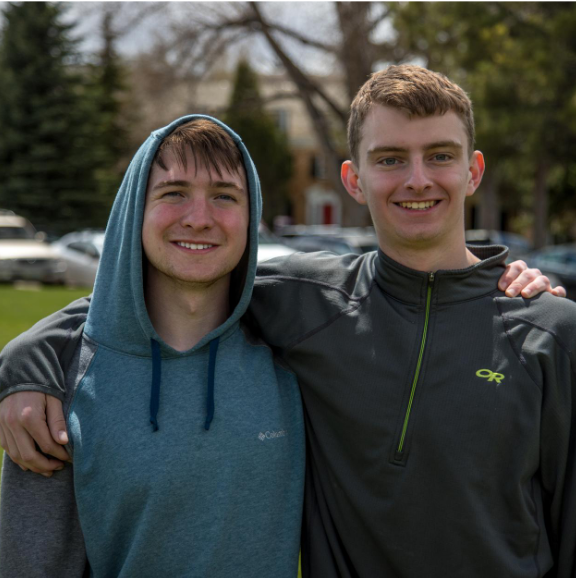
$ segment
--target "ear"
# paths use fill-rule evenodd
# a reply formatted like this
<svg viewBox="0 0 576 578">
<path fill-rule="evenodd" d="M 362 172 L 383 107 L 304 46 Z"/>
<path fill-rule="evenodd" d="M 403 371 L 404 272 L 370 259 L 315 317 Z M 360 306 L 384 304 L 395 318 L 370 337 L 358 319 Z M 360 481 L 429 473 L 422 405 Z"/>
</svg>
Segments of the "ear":
<svg viewBox="0 0 576 578">
<path fill-rule="evenodd" d="M 362 190 L 362 184 L 357 170 L 351 161 L 347 160 L 342 164 L 341 171 L 341 179 L 343 184 L 347 191 L 359 204 L 366 205 L 367 203 L 366 199 Z"/>
<path fill-rule="evenodd" d="M 483 155 L 480 151 L 474 151 L 471 158 L 469 169 L 469 180 L 467 185 L 466 196 L 471 196 L 473 194 L 480 184 L 485 170 L 485 163 Z"/>
</svg>

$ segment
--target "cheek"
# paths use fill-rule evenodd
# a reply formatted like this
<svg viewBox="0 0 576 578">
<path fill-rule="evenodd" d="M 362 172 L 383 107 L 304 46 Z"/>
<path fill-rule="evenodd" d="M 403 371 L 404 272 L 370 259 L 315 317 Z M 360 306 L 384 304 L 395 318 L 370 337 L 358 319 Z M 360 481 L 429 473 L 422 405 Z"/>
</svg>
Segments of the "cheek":
<svg viewBox="0 0 576 578">
<path fill-rule="evenodd" d="M 142 242 L 144 249 L 151 248 L 158 243 L 164 231 L 167 229 L 170 222 L 170 216 L 168 211 L 166 211 L 166 207 L 156 207 L 149 210 L 145 209 L 143 218 L 142 235 Z"/>
<path fill-rule="evenodd" d="M 246 237 L 248 233 L 249 219 L 248 208 L 239 208 L 238 211 L 222 213 L 219 220 L 223 228 L 225 228 L 232 235 L 239 238 Z"/>
</svg>

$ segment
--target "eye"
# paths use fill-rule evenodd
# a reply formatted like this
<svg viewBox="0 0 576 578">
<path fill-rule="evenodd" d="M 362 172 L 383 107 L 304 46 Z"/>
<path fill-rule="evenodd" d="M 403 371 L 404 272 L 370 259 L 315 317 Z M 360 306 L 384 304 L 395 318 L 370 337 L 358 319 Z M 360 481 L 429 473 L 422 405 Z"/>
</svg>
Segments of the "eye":
<svg viewBox="0 0 576 578">
<path fill-rule="evenodd" d="M 216 200 L 221 200 L 227 202 L 234 202 L 237 200 L 234 196 L 227 193 L 220 193 L 216 195 Z"/>
<path fill-rule="evenodd" d="M 380 165 L 381 164 L 385 166 L 393 166 L 397 164 L 398 164 L 398 159 L 397 159 L 393 157 L 388 157 L 378 161 Z"/>
<path fill-rule="evenodd" d="M 178 191 L 166 191 L 161 194 L 161 198 L 178 198 L 182 196 L 182 192 Z"/>
<path fill-rule="evenodd" d="M 446 153 L 438 153 L 433 156 L 433 160 L 440 162 L 445 162 L 451 160 L 452 156 Z"/>
</svg>

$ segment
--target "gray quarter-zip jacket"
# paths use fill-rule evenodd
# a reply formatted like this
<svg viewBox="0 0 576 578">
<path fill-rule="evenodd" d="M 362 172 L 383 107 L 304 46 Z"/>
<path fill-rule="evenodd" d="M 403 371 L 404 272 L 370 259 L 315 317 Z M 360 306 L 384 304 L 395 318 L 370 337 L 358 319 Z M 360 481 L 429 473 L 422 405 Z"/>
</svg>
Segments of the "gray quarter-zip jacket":
<svg viewBox="0 0 576 578">
<path fill-rule="evenodd" d="M 531 300 L 507 298 L 495 288 L 507 253 L 501 246 L 474 249 L 485 260 L 465 270 L 424 273 L 407 269 L 380 252 L 361 256 L 295 255 L 260 265 L 249 312 L 251 323 L 299 377 L 307 429 L 307 473 L 302 551 L 302 575 L 309 578 L 449 578 L 576 578 L 576 427 L 575 364 L 576 304 L 543 294 Z M 59 368 L 53 365 L 67 340 L 61 337 L 83 321 L 78 303 L 74 315 L 47 322 L 37 333 L 48 339 L 50 352 L 40 354 L 41 377 L 33 388 L 28 370 L 14 359 L 9 381 L 5 364 L 0 367 L 0 382 L 7 393 L 22 389 L 57 390 Z M 38 337 L 35 350 L 46 349 Z"/>
</svg>

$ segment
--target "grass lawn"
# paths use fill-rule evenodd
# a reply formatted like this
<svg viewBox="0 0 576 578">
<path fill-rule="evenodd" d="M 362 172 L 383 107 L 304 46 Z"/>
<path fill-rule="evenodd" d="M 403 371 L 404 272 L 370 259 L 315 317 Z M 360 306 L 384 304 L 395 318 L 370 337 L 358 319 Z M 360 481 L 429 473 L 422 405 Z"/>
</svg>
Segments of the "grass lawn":
<svg viewBox="0 0 576 578">
<path fill-rule="evenodd" d="M 71 289 L 59 287 L 33 286 L 23 286 L 19 288 L 9 285 L 0 285 L 0 350 L 12 339 L 30 327 L 39 320 L 61 308 L 77 298 L 87 295 L 91 292 L 90 289 Z"/>
</svg>

